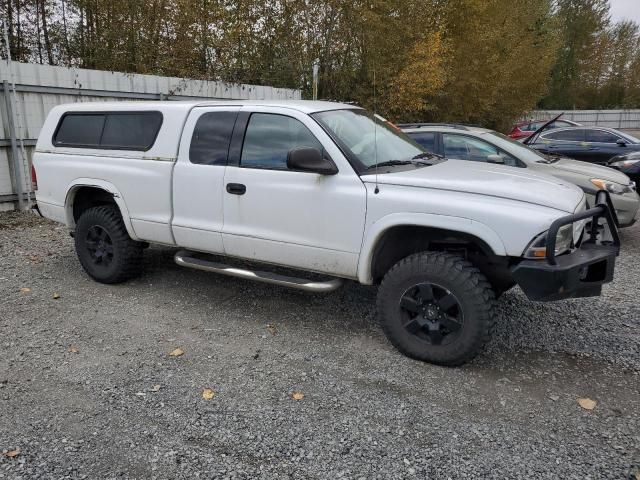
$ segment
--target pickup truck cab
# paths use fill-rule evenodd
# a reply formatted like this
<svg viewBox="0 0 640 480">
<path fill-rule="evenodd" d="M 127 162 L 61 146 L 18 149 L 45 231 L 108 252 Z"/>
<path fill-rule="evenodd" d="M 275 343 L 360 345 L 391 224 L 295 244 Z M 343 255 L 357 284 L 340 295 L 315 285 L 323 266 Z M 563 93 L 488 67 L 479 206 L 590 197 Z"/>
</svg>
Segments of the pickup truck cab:
<svg viewBox="0 0 640 480">
<path fill-rule="evenodd" d="M 194 102 L 80 103 L 53 107 L 42 129 L 33 162 L 38 183 L 37 206 L 43 216 L 66 224 L 72 233 L 80 264 L 90 276 L 101 283 L 119 283 L 140 274 L 144 247 L 151 243 L 177 247 L 176 262 L 184 266 L 316 292 L 334 291 L 345 279 L 378 286 L 378 307 L 381 325 L 391 342 L 407 356 L 444 365 L 458 365 L 474 357 L 487 341 L 495 321 L 495 297 L 518 283 L 530 299 L 543 301 L 600 294 L 602 285 L 612 280 L 619 241 L 608 194 L 603 191 L 589 210 L 582 190 L 556 178 L 499 165 L 475 163 L 466 167 L 429 153 L 392 126 L 361 109 L 339 103 L 298 101 L 294 102 Z M 594 228 L 587 232 L 584 227 L 589 218 Z M 234 259 L 243 259 L 243 267 L 234 264 Z"/>
</svg>

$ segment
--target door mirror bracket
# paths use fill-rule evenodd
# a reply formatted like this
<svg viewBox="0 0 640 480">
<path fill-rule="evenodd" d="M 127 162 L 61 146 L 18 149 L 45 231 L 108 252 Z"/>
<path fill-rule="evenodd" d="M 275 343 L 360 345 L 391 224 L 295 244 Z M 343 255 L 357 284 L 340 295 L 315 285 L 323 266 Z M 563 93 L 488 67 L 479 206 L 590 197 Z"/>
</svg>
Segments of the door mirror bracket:
<svg viewBox="0 0 640 480">
<path fill-rule="evenodd" d="M 323 175 L 334 175 L 338 173 L 338 169 L 332 160 L 323 155 L 322 151 L 316 148 L 304 147 L 290 150 L 287 158 L 287 165 L 288 169 L 295 171 L 316 173 Z"/>
</svg>

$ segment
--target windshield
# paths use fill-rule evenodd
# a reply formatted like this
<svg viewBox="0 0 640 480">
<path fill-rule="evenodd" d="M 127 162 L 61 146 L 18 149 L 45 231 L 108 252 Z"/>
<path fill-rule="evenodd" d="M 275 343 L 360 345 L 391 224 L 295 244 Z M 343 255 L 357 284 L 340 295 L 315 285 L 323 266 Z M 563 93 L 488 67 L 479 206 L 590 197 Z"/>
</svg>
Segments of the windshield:
<svg viewBox="0 0 640 480">
<path fill-rule="evenodd" d="M 312 115 L 329 133 L 351 159 L 358 164 L 355 168 L 361 172 L 379 164 L 397 161 L 409 161 L 427 152 L 426 150 L 403 133 L 382 119 L 376 117 L 374 122 L 373 118 L 366 110 L 358 109 L 345 109 L 320 112 Z"/>
<path fill-rule="evenodd" d="M 548 157 L 540 152 L 509 137 L 498 132 L 492 131 L 486 133 L 491 143 L 503 149 L 525 162 L 533 163 L 534 162 L 549 162 Z"/>
<path fill-rule="evenodd" d="M 627 133 L 623 132 L 619 130 L 616 130 L 616 134 L 617 134 L 623 137 L 627 140 L 634 144 L 636 144 L 640 143 L 640 139 L 637 138 Z"/>
</svg>

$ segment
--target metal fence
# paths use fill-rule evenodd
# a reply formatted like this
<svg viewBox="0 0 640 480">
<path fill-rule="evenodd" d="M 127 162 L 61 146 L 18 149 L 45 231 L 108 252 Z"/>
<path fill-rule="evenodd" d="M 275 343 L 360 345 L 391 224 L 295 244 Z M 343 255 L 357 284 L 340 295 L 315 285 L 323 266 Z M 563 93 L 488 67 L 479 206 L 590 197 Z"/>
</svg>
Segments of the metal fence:
<svg viewBox="0 0 640 480">
<path fill-rule="evenodd" d="M 587 126 L 598 126 L 607 127 L 625 130 L 640 130 L 640 110 L 541 110 L 531 112 L 523 119 L 530 120 L 547 120 L 563 113 L 562 118 L 574 121 Z"/>
<path fill-rule="evenodd" d="M 31 159 L 38 135 L 48 113 L 54 106 L 65 103 L 97 101 L 155 100 L 186 100 L 209 99 L 258 100 L 269 99 L 278 100 L 301 99 L 300 90 L 278 88 L 263 86 L 192 80 L 181 78 L 133 74 L 1 61 L 0 69 L 0 210 L 14 209 L 16 202 L 23 203 L 31 197 L 30 167 Z"/>
</svg>

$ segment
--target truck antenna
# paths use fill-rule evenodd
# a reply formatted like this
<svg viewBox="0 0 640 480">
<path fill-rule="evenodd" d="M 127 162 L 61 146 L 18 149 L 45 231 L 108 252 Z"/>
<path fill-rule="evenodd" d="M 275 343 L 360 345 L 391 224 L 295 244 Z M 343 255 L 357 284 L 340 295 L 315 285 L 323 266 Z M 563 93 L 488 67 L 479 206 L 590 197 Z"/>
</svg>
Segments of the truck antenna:
<svg viewBox="0 0 640 480">
<path fill-rule="evenodd" d="M 375 174 L 375 185 L 374 194 L 378 194 L 380 190 L 378 182 L 378 156 L 377 133 L 377 124 L 376 122 L 377 118 L 376 83 L 376 74 L 375 57 L 374 59 L 373 82 L 373 113 L 374 135 L 374 148 Z"/>
</svg>

